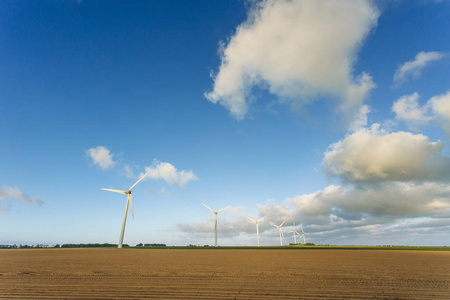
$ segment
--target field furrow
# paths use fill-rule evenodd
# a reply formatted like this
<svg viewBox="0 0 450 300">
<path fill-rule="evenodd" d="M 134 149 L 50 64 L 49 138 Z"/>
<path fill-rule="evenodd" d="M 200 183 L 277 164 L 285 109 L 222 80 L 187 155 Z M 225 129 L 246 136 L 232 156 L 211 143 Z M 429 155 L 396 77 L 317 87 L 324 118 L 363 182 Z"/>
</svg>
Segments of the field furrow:
<svg viewBox="0 0 450 300">
<path fill-rule="evenodd" d="M 369 299 L 444 299 L 450 296 L 450 252 L 436 251 L 317 250 L 299 251 L 267 250 L 173 250 L 99 249 L 33 249 L 19 250 L 0 250 L 0 299 L 140 299 L 145 298 L 160 299 Z"/>
</svg>

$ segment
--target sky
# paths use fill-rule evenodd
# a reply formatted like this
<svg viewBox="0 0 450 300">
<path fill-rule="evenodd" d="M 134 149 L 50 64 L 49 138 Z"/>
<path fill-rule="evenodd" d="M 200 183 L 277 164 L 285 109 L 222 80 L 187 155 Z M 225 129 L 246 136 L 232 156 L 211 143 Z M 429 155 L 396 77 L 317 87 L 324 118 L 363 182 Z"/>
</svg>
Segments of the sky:
<svg viewBox="0 0 450 300">
<path fill-rule="evenodd" d="M 261 246 L 279 245 L 278 225 L 283 224 L 283 244 L 294 243 L 293 226 L 306 233 L 306 242 L 337 245 L 450 245 L 450 1 L 309 1 L 305 0 L 133 1 L 58 0 L 30 1 L 0 1 L 0 244 L 118 243 L 127 197 L 100 188 L 126 190 L 148 171 L 148 175 L 132 190 L 134 219 L 128 211 L 124 244 L 157 243 L 180 245 L 214 245 L 214 215 L 202 203 L 216 210 L 232 205 L 218 214 L 218 244 L 224 246 L 256 246 L 256 225 L 246 218 L 263 219 L 259 224 Z"/>
</svg>

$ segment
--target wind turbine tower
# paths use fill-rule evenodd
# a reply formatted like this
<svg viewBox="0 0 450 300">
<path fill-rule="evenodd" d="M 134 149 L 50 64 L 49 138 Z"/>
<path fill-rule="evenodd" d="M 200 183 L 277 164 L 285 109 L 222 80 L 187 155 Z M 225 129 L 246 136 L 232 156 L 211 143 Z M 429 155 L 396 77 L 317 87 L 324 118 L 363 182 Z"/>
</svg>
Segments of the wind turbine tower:
<svg viewBox="0 0 450 300">
<path fill-rule="evenodd" d="M 217 247 L 217 216 L 218 212 L 222 211 L 230 207 L 231 206 L 228 206 L 217 211 L 212 210 L 211 208 L 206 205 L 207 204 L 201 203 L 212 212 L 215 214 L 215 247 Z"/>
<path fill-rule="evenodd" d="M 297 244 L 296 241 L 296 235 L 297 233 L 300 237 L 300 234 L 296 231 L 295 227 L 295 223 L 293 223 L 293 230 L 288 233 L 291 233 L 292 232 L 294 236 L 294 243 Z"/>
<path fill-rule="evenodd" d="M 277 225 L 273 223 L 271 223 L 271 225 L 278 228 L 280 237 L 280 245 L 283 246 L 282 241 L 283 232 L 282 229 L 282 225 L 286 222 L 284 221 L 279 225 Z"/>
<path fill-rule="evenodd" d="M 147 176 L 148 172 L 144 175 L 126 191 L 110 189 L 102 188 L 102 190 L 110 191 L 127 195 L 127 199 L 125 212 L 124 216 L 123 223 L 119 240 L 119 243 L 118 248 L 122 248 L 123 241 L 125 228 L 127 216 L 128 208 L 129 205 L 131 210 L 131 212 L 134 220 L 134 215 L 132 207 L 131 194 L 131 190 L 143 179 Z"/>
<path fill-rule="evenodd" d="M 301 227 L 302 235 L 301 234 L 300 238 L 303 237 L 304 241 L 304 244 L 306 244 L 305 234 L 306 235 L 307 235 L 303 230 L 302 225 Z"/>
<path fill-rule="evenodd" d="M 257 236 L 257 243 L 258 247 L 260 246 L 259 241 L 259 222 L 265 218 L 265 215 L 264 217 L 258 220 L 255 220 L 249 217 L 247 217 L 248 219 L 256 224 Z"/>
</svg>

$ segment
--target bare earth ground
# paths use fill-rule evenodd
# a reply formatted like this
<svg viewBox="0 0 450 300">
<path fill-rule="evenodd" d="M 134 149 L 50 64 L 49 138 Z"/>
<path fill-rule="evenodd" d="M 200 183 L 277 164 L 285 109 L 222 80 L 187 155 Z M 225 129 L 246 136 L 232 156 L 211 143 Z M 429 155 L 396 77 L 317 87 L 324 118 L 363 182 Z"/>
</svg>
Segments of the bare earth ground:
<svg viewBox="0 0 450 300">
<path fill-rule="evenodd" d="M 0 298 L 71 299 L 134 299 L 138 298 L 195 299 L 321 299 L 327 298 L 340 299 L 450 299 L 450 251 L 322 250 L 226 250 L 127 249 L 97 248 L 93 249 L 10 249 L 0 250 Z"/>
</svg>

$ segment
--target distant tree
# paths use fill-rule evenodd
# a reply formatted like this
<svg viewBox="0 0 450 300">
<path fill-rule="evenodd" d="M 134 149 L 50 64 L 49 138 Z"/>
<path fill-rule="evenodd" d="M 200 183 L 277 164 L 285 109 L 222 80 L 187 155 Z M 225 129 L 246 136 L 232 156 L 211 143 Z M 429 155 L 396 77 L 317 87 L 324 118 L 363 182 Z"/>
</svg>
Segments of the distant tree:
<svg viewBox="0 0 450 300">
<path fill-rule="evenodd" d="M 137 247 L 142 247 L 143 245 L 144 244 L 140 243 L 135 246 Z"/>
</svg>

